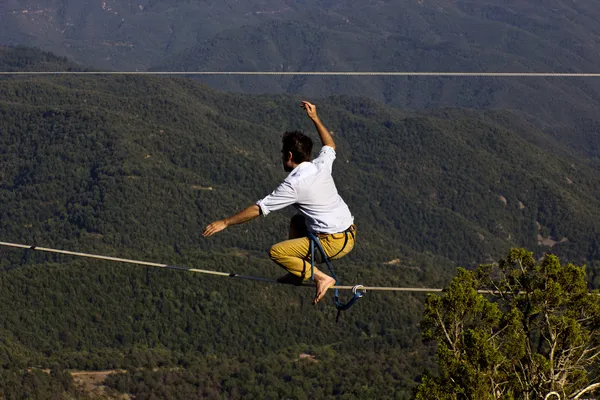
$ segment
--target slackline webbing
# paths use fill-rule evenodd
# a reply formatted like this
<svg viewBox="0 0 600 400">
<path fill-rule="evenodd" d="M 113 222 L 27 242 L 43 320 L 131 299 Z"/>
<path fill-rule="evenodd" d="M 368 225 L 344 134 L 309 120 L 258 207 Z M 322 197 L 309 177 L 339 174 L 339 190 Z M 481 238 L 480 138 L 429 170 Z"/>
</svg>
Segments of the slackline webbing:
<svg viewBox="0 0 600 400">
<path fill-rule="evenodd" d="M 249 276 L 239 274 L 192 268 L 174 265 L 143 261 L 107 256 L 77 252 L 20 244 L 5 242 L 0 242 L 0 246 L 11 247 L 53 253 L 82 257 L 110 261 L 133 264 L 144 266 L 171 269 L 190 272 L 250 280 L 279 284 L 284 284 L 273 279 L 261 277 Z M 435 288 L 420 288 L 398 287 L 372 287 L 359 285 L 361 290 L 378 291 L 424 292 L 442 292 L 443 289 Z M 331 288 L 336 288 L 340 290 L 355 290 L 356 286 L 335 286 Z M 316 287 L 312 284 L 302 284 L 298 286 L 309 287 Z M 489 293 L 489 291 L 480 291 L 483 293 Z"/>
<path fill-rule="evenodd" d="M 365 72 L 303 71 L 289 72 L 283 71 L 0 71 L 0 75 L 89 75 L 134 75 L 209 76 L 224 76 L 228 75 L 249 76 L 361 76 L 432 77 L 486 77 L 509 78 L 528 77 L 526 78 L 541 77 L 555 78 L 558 77 L 566 77 L 570 78 L 579 77 L 588 78 L 593 77 L 595 78 L 600 77 L 600 73 L 568 73 L 546 72 L 422 72 L 414 71 L 382 72 L 372 71 Z"/>
</svg>

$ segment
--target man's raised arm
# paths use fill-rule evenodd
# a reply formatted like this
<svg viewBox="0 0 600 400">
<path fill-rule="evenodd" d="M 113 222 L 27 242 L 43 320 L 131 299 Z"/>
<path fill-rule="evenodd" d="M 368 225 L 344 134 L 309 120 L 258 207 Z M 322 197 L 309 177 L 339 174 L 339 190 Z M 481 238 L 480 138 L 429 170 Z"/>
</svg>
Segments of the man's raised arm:
<svg viewBox="0 0 600 400">
<path fill-rule="evenodd" d="M 336 148 L 335 143 L 329 131 L 325 127 L 322 123 L 317 115 L 316 106 L 306 101 L 302 101 L 302 106 L 306 111 L 307 115 L 313 122 L 317 130 L 321 140 L 323 146 L 327 146 L 331 147 L 335 150 Z"/>
</svg>

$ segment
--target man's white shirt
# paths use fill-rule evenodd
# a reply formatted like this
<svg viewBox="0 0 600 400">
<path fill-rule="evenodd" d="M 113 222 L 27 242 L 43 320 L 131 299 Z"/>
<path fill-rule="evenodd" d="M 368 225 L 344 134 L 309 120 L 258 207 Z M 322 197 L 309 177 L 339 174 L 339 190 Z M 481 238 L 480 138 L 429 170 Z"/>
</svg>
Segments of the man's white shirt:
<svg viewBox="0 0 600 400">
<path fill-rule="evenodd" d="M 349 228 L 353 223 L 353 217 L 347 205 L 339 195 L 332 176 L 332 164 L 336 157 L 335 150 L 329 146 L 323 146 L 317 158 L 310 162 L 303 162 L 291 171 L 288 176 L 272 193 L 256 203 L 260 208 L 263 216 L 293 204 L 301 214 L 305 216 L 308 231 L 328 234 L 342 232 Z"/>
</svg>

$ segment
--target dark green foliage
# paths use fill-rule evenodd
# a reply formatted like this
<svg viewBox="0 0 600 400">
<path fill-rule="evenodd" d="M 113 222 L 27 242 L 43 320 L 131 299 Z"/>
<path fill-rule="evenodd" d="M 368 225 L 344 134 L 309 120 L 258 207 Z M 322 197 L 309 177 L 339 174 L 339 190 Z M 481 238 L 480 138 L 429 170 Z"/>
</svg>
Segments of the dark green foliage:
<svg viewBox="0 0 600 400">
<path fill-rule="evenodd" d="M 260 98 L 262 107 L 251 108 L 254 99 L 219 94 L 184 80 L 123 78 L 97 79 L 9 79 L 2 84 L 1 168 L 0 193 L 3 205 L 0 222 L 3 240 L 214 269 L 275 277 L 283 272 L 265 257 L 266 249 L 286 231 L 286 214 L 232 229 L 208 242 L 199 236 L 205 224 L 267 194 L 283 176 L 279 162 L 279 131 L 256 118 L 286 119 L 272 106 L 298 108 L 295 102 L 278 98 Z M 1 248 L 0 330 L 4 339 L 0 349 L 2 367 L 23 370 L 32 365 L 49 366 L 57 363 L 66 369 L 159 368 L 156 375 L 169 374 L 172 368 L 194 368 L 215 358 L 234 364 L 245 363 L 245 371 L 261 375 L 261 380 L 239 388 L 236 368 L 219 369 L 218 383 L 207 388 L 214 393 L 267 393 L 345 393 L 351 397 L 377 390 L 395 393 L 393 398 L 407 397 L 423 359 L 430 359 L 429 350 L 417 342 L 420 296 L 402 295 L 404 307 L 390 313 L 388 308 L 399 296 L 374 294 L 373 303 L 365 303 L 362 317 L 358 307 L 345 313 L 338 326 L 334 324 L 335 312 L 331 305 L 315 309 L 309 305 L 312 291 L 100 262 Z M 410 249 L 386 251 L 393 241 L 381 232 L 371 239 L 366 234 L 377 229 L 364 223 L 364 250 L 335 265 L 345 282 L 361 281 L 415 285 L 421 280 L 441 284 L 449 268 L 447 259 L 434 269 L 432 256 L 418 256 Z M 332 368 L 326 381 L 312 380 L 310 391 L 302 382 L 261 366 L 281 357 L 288 371 L 303 352 L 313 354 Z M 370 376 L 384 376 L 390 384 L 381 388 L 357 386 L 353 374 L 360 373 L 360 362 L 375 353 L 394 354 L 384 362 L 376 357 L 369 364 Z M 402 265 L 385 266 L 383 262 L 401 256 Z M 342 382 L 337 376 L 346 368 L 352 368 Z M 180 390 L 166 381 L 164 392 Z M 282 381 L 277 390 L 270 387 L 271 381 Z M 415 254 L 415 261 L 404 260 L 406 254 Z M 294 125 L 301 120 L 291 114 Z"/>
<path fill-rule="evenodd" d="M 263 197 L 285 176 L 280 164 L 280 132 L 289 129 L 314 130 L 299 108 L 299 98 L 224 94 L 185 79 L 126 77 L 49 77 L 3 80 L 0 85 L 0 234 L 1 240 L 274 278 L 283 272 L 265 257 L 269 245 L 285 236 L 290 211 L 232 228 L 206 241 L 200 235 L 205 225 Z M 32 366 L 89 369 L 128 368 L 128 375 L 111 377 L 112 386 L 147 396 L 154 390 L 168 397 L 180 391 L 208 396 L 270 397 L 407 398 L 422 369 L 432 364 L 432 349 L 420 343 L 417 324 L 423 308 L 423 295 L 370 293 L 336 323 L 332 304 L 310 306 L 311 290 L 227 279 L 3 248 L 0 252 L 0 365 L 22 373 Z M 334 97 L 316 101 L 321 117 L 334 132 L 339 154 L 333 171 L 339 190 L 357 219 L 359 244 L 350 256 L 334 264 L 344 284 L 439 287 L 448 281 L 454 263 L 473 264 L 499 255 L 515 244 L 538 249 L 537 235 L 569 240 L 552 248 L 566 258 L 585 260 L 597 256 L 598 180 L 596 169 L 564 153 L 544 134 L 507 112 L 440 111 L 434 114 L 405 112 L 360 98 Z M 319 362 L 296 361 L 303 352 L 314 355 Z"/>
<path fill-rule="evenodd" d="M 561 398 L 580 398 L 594 393 L 600 379 L 597 372 L 600 352 L 600 292 L 588 290 L 585 268 L 569 264 L 561 264 L 556 256 L 548 255 L 537 263 L 532 254 L 522 249 L 511 249 L 507 257 L 492 265 L 482 265 L 475 271 L 460 269 L 442 297 L 428 294 L 422 326 L 424 339 L 438 342 L 439 376 L 427 375 L 417 390 L 416 399 L 530 399 L 545 398 L 553 391 Z"/>
<path fill-rule="evenodd" d="M 1 143 L 3 148 L 2 201 L 13 206 L 0 211 L 3 232 L 14 240 L 37 241 L 43 232 L 53 231 L 56 238 L 75 238 L 116 248 L 158 249 L 152 243 L 159 240 L 170 250 L 175 243 L 179 249 L 226 245 L 262 252 L 283 228 L 286 220 L 277 217 L 236 229 L 209 242 L 200 238 L 202 227 L 208 222 L 269 194 L 283 175 L 278 159 L 279 131 L 293 127 L 313 130 L 297 109 L 297 99 L 222 95 L 185 80 L 122 78 L 50 78 L 7 81 L 0 89 L 3 98 Z M 356 215 L 364 250 L 381 263 L 411 252 L 428 252 L 470 265 L 489 253 L 492 259 L 513 244 L 536 248 L 539 222 L 539 235 L 569 241 L 556 246 L 556 251 L 571 257 L 591 258 L 598 238 L 594 221 L 598 213 L 597 172 L 578 160 L 565 157 L 548 157 L 548 153 L 524 141 L 509 125 L 500 125 L 485 114 L 467 115 L 454 110 L 435 117 L 404 113 L 366 101 L 347 98 L 336 98 L 320 103 L 325 121 L 335 132 L 340 149 L 336 170 L 337 185 Z M 529 135 L 544 139 L 544 135 L 530 127 Z M 246 230 L 256 241 L 245 241 Z M 360 251 L 355 257 L 370 259 Z M 150 224 L 139 224 L 151 215 Z"/>
<path fill-rule="evenodd" d="M 0 369 L 0 398 L 8 400 L 28 399 L 51 400 L 62 399 L 60 400 L 74 399 L 81 400 L 91 398 L 81 390 L 76 387 L 70 374 L 59 368 L 48 371 L 43 371 L 36 369 L 31 369 L 26 371 L 10 369 Z"/>
<path fill-rule="evenodd" d="M 252 359 L 228 360 L 209 360 L 186 370 L 154 371 L 146 370 L 131 371 L 126 374 L 111 375 L 107 380 L 107 385 L 119 392 L 132 393 L 138 398 L 155 398 L 174 399 L 203 398 L 216 399 L 224 397 L 234 399 L 257 398 L 271 399 L 292 398 L 302 399 L 327 398 L 359 399 L 364 398 L 391 399 L 407 399 L 411 392 L 402 389 L 408 382 L 404 382 L 404 371 L 411 368 L 410 362 L 401 355 L 394 352 L 375 355 L 337 355 L 334 350 L 330 349 L 300 359 L 297 354 L 289 353 L 265 358 L 259 361 Z"/>
</svg>

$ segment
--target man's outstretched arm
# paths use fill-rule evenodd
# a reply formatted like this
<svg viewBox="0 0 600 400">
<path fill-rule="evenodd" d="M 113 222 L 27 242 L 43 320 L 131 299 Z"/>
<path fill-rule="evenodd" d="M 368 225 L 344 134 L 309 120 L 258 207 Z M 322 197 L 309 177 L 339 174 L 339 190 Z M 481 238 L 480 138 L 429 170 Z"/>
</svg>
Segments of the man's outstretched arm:
<svg viewBox="0 0 600 400">
<path fill-rule="evenodd" d="M 223 230 L 229 226 L 244 223 L 256 218 L 260 215 L 260 209 L 258 205 L 255 204 L 225 219 L 216 221 L 208 225 L 205 229 L 202 235 L 205 237 L 208 237 Z"/>
<path fill-rule="evenodd" d="M 302 106 L 306 111 L 307 115 L 313 122 L 317 130 L 321 140 L 323 146 L 327 146 L 331 147 L 335 150 L 336 148 L 335 143 L 329 131 L 325 127 L 318 117 L 315 105 L 310 103 L 306 101 L 302 101 Z"/>
</svg>

